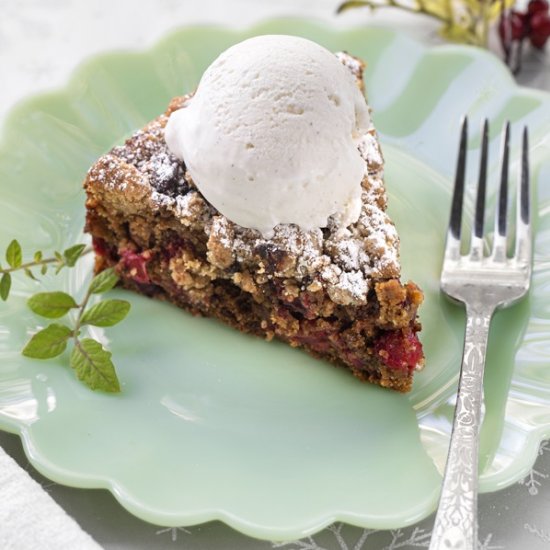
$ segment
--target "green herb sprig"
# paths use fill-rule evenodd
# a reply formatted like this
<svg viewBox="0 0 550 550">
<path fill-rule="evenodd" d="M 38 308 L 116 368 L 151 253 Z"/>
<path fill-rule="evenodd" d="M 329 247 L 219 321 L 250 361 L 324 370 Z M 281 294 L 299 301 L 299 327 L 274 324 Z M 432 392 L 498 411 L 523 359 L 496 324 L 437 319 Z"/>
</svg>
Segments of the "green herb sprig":
<svg viewBox="0 0 550 550">
<path fill-rule="evenodd" d="M 21 352 L 29 358 L 46 359 L 59 356 L 65 351 L 69 343 L 74 343 L 70 358 L 70 364 L 79 380 L 93 390 L 97 389 L 108 392 L 120 392 L 120 385 L 110 352 L 104 348 L 100 342 L 90 337 L 81 337 L 82 328 L 86 326 L 109 327 L 118 323 L 126 317 L 130 309 L 130 303 L 125 300 L 115 299 L 104 299 L 90 305 L 90 301 L 93 296 L 103 294 L 112 289 L 120 279 L 112 267 L 93 277 L 80 303 L 68 293 L 60 291 L 42 292 L 32 295 L 26 303 L 35 314 L 48 319 L 60 319 L 73 310 L 76 314 L 72 327 L 64 323 L 52 323 L 34 334 Z M 42 275 L 46 274 L 50 265 L 54 267 L 56 274 L 66 267 L 73 267 L 81 257 L 90 252 L 90 248 L 83 244 L 77 244 L 61 252 L 54 252 L 52 257 L 44 258 L 41 251 L 34 252 L 32 261 L 23 262 L 23 253 L 18 240 L 13 240 L 8 246 L 6 252 L 6 261 L 9 267 L 3 269 L 0 264 L 0 298 L 5 301 L 9 297 L 13 272 L 23 271 L 26 276 L 38 280 L 33 269 L 39 268 Z"/>
<path fill-rule="evenodd" d="M 34 280 L 38 280 L 32 269 L 40 267 L 40 274 L 45 275 L 51 265 L 55 267 L 55 273 L 57 274 L 65 267 L 73 267 L 81 256 L 92 251 L 84 244 L 79 244 L 72 246 L 61 253 L 56 251 L 52 257 L 44 258 L 42 251 L 39 250 L 34 253 L 32 261 L 23 262 L 23 257 L 21 245 L 16 239 L 11 241 L 6 250 L 6 261 L 9 267 L 3 268 L 0 264 L 0 297 L 4 302 L 8 299 L 11 288 L 12 278 L 12 273 L 16 271 L 23 271 L 26 276 Z"/>
</svg>

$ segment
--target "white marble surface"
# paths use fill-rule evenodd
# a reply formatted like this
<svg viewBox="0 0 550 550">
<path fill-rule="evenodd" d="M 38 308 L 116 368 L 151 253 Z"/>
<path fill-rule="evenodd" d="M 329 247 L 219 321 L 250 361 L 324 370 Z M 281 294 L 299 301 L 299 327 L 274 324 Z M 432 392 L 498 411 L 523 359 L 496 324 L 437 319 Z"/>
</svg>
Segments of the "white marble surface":
<svg viewBox="0 0 550 550">
<path fill-rule="evenodd" d="M 0 0 L 0 121 L 17 101 L 29 95 L 62 86 L 76 65 L 89 56 L 104 50 L 146 48 L 173 28 L 200 23 L 219 23 L 239 27 L 268 18 L 288 15 L 312 17 L 338 27 L 354 26 L 372 23 L 391 25 L 428 43 L 438 43 L 437 24 L 428 19 L 401 14 L 392 9 L 373 17 L 367 10 L 359 10 L 336 17 L 334 12 L 339 0 L 283 0 L 271 1 L 249 0 L 142 0 L 138 3 L 130 0 Z M 336 525 L 308 540 L 282 545 L 247 538 L 217 522 L 185 529 L 165 529 L 141 522 L 122 509 L 107 491 L 85 491 L 53 484 L 35 472 L 25 459 L 18 437 L 0 432 L 0 445 L 37 479 L 57 502 L 107 549 L 146 548 L 241 549 L 284 548 L 288 550 L 358 550 L 407 549 L 427 547 L 433 517 L 414 527 L 392 532 L 373 532 L 347 526 Z M 480 497 L 481 538 L 484 549 L 494 548 L 543 550 L 550 549 L 550 446 L 542 446 L 538 462 L 523 482 L 501 492 Z M 529 51 L 520 81 L 525 84 L 550 90 L 550 56 Z"/>
<path fill-rule="evenodd" d="M 312 17 L 339 26 L 364 23 L 370 18 L 365 9 L 335 17 L 336 0 L 285 0 L 269 1 L 245 0 L 143 0 L 138 5 L 130 0 L 94 0 L 90 2 L 75 0 L 0 0 L 0 65 L 3 75 L 8 75 L 0 88 L 0 116 L 4 115 L 14 102 L 27 95 L 61 86 L 77 64 L 87 57 L 96 53 L 118 49 L 147 48 L 170 30 L 186 25 L 202 23 L 221 23 L 234 27 L 243 27 L 267 18 L 290 15 Z M 426 25 L 434 30 L 436 26 L 427 21 L 419 27 L 415 17 L 406 17 L 399 23 L 417 35 L 425 35 Z M 387 15 L 381 14 L 377 19 L 386 21 Z"/>
</svg>

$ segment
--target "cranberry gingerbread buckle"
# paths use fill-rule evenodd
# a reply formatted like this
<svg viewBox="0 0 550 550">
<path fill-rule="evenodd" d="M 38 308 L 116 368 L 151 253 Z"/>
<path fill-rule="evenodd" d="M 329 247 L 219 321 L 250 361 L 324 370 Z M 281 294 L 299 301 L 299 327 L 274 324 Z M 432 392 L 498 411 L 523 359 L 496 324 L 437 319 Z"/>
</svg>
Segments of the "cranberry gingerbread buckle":
<svg viewBox="0 0 550 550">
<path fill-rule="evenodd" d="M 414 371 L 424 364 L 417 310 L 424 296 L 415 283 L 400 283 L 399 240 L 395 227 L 387 215 L 382 154 L 363 94 L 363 62 L 343 52 L 334 56 L 316 44 L 300 38 L 278 36 L 253 38 L 227 50 L 207 70 L 196 93 L 173 99 L 165 112 L 98 160 L 89 171 L 84 184 L 87 195 L 86 229 L 93 237 L 97 272 L 114 265 L 125 288 L 173 303 L 194 314 L 214 317 L 241 331 L 269 339 L 276 338 L 350 370 L 357 378 L 404 392 L 411 389 Z"/>
</svg>

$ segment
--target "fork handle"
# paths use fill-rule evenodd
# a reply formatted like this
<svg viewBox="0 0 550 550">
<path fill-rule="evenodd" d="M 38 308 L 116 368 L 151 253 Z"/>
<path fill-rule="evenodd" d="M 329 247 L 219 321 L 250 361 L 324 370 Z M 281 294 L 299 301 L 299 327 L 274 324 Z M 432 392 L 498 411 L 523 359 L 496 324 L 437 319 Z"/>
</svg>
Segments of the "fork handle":
<svg viewBox="0 0 550 550">
<path fill-rule="evenodd" d="M 459 381 L 457 399 L 448 455 L 439 504 L 437 512 L 429 550 L 474 550 L 477 546 L 477 512 L 479 431 L 483 398 L 483 374 L 490 323 L 494 310 L 475 310 L 467 308 L 467 320 L 463 355 Z"/>
</svg>

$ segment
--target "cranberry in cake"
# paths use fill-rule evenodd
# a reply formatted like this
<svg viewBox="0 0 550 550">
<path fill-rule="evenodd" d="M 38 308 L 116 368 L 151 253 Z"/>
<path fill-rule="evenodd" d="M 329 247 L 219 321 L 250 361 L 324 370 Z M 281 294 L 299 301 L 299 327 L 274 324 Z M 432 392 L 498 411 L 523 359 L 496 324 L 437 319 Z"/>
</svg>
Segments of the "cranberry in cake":
<svg viewBox="0 0 550 550">
<path fill-rule="evenodd" d="M 269 339 L 276 338 L 349 370 L 360 379 L 404 392 L 411 389 L 414 372 L 424 363 L 417 310 L 424 296 L 413 282 L 400 282 L 399 237 L 386 211 L 387 198 L 383 177 L 384 161 L 363 93 L 363 62 L 343 52 L 335 55 L 304 39 L 277 36 L 253 38 L 229 49 L 208 68 L 196 92 L 173 99 L 165 112 L 101 158 L 90 169 L 84 184 L 87 195 L 86 229 L 93 237 L 97 272 L 114 265 L 124 287 L 151 297 L 169 301 L 194 314 L 214 317 L 240 331 Z"/>
</svg>

